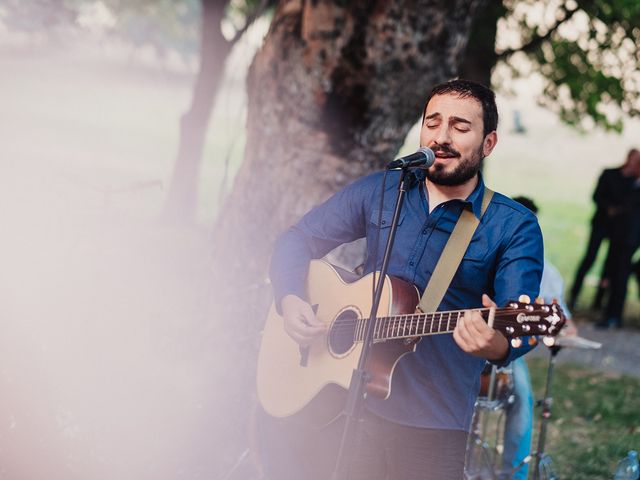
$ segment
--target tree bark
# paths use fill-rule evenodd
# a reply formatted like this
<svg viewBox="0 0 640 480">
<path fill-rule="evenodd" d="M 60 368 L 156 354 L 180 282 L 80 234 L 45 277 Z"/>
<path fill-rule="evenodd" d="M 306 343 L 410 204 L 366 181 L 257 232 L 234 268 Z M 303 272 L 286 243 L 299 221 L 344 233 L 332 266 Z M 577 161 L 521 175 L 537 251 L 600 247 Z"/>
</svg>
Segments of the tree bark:
<svg viewBox="0 0 640 480">
<path fill-rule="evenodd" d="M 496 42 L 497 24 L 498 20 L 505 15 L 507 11 L 502 2 L 494 2 L 492 1 L 487 3 L 486 7 L 480 10 L 478 16 L 474 19 L 467 49 L 465 54 L 463 63 L 460 67 L 460 77 L 478 82 L 490 87 L 492 71 L 498 60 L 495 47 Z"/>
<path fill-rule="evenodd" d="M 344 2 L 337 0 L 311 1 L 289 0 L 280 3 L 263 47 L 254 60 L 248 78 L 249 103 L 245 160 L 236 178 L 234 189 L 217 220 L 214 259 L 232 267 L 225 272 L 236 274 L 241 285 L 264 277 L 275 236 L 310 208 L 353 179 L 379 168 L 397 152 L 409 130 L 420 117 L 425 96 L 432 85 L 455 76 L 465 48 L 471 22 L 476 13 L 479 0 L 434 1 L 422 0 L 389 0 Z"/>
<path fill-rule="evenodd" d="M 178 153 L 164 211 L 165 216 L 169 219 L 191 224 L 195 218 L 197 199 L 197 181 L 204 145 L 204 141 L 213 103 L 222 77 L 224 63 L 231 49 L 232 44 L 223 37 L 220 27 L 228 0 L 201 0 L 202 14 L 200 61 L 200 69 L 195 81 L 190 109 L 180 118 L 180 133 Z"/>
<path fill-rule="evenodd" d="M 309 209 L 352 180 L 381 167 L 396 154 L 410 129 L 421 116 L 426 95 L 432 85 L 455 77 L 467 42 L 471 24 L 482 0 L 362 0 L 347 2 L 340 0 L 282 0 L 279 4 L 263 46 L 254 59 L 248 77 L 249 99 L 245 159 L 214 229 L 212 264 L 218 279 L 212 287 L 212 297 L 217 315 L 212 321 L 227 327 L 228 337 L 216 339 L 214 348 L 228 348 L 230 338 L 258 339 L 270 293 L 265 283 L 269 258 L 276 236 Z M 235 342 L 229 358 L 236 374 L 228 385 L 233 384 L 234 411 L 248 411 L 252 396 L 257 342 L 245 342 L 240 350 Z M 220 432 L 238 427 L 230 414 Z"/>
</svg>

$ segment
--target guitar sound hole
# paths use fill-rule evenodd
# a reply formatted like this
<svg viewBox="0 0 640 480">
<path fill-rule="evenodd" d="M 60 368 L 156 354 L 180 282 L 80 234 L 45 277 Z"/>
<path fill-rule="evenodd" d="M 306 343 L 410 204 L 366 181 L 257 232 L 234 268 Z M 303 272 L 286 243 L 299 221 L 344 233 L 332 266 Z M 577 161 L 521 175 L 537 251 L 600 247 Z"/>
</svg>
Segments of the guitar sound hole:
<svg viewBox="0 0 640 480">
<path fill-rule="evenodd" d="M 354 336 L 358 318 L 359 318 L 359 312 L 351 309 L 346 309 L 340 313 L 332 325 L 328 337 L 329 349 L 332 354 L 338 356 L 344 355 L 350 351 L 354 344 Z"/>
</svg>

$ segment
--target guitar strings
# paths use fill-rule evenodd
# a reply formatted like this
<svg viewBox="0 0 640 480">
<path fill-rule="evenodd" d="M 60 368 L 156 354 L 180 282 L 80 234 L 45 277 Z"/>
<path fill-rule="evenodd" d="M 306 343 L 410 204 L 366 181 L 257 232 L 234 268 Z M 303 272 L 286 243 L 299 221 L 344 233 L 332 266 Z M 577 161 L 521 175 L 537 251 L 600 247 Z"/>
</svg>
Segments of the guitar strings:
<svg viewBox="0 0 640 480">
<path fill-rule="evenodd" d="M 459 318 L 466 310 L 455 310 L 440 313 L 436 312 L 428 314 L 404 314 L 409 318 L 402 318 L 404 315 L 377 317 L 374 329 L 374 337 L 386 337 L 386 334 L 394 334 L 400 336 L 419 336 L 427 330 L 431 333 L 445 333 L 455 327 Z M 364 331 L 360 326 L 369 319 L 356 318 L 358 319 L 348 319 L 340 321 L 330 329 L 330 334 L 348 334 L 352 336 L 359 330 Z M 525 309 L 502 308 L 495 310 L 496 315 L 507 312 L 512 316 L 521 313 L 532 315 L 536 313 Z M 507 320 L 495 317 L 493 326 L 508 326 L 514 324 L 513 320 Z M 470 311 L 489 312 L 489 308 L 472 310 Z M 441 330 L 446 321 L 450 328 L 449 330 Z M 438 321 L 438 329 L 434 332 L 433 328 Z M 552 314 L 555 312 L 543 312 Z M 412 332 L 404 334 L 405 331 Z M 534 321 L 534 325 L 539 323 Z"/>
</svg>

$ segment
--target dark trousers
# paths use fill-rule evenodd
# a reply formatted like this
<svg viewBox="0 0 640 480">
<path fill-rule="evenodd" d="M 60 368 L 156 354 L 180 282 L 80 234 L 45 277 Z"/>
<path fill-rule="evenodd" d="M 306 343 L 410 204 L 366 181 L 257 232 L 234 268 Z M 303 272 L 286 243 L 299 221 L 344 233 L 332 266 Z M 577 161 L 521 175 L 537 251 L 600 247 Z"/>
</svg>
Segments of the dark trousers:
<svg viewBox="0 0 640 480">
<path fill-rule="evenodd" d="M 576 272 L 570 294 L 569 303 L 569 308 L 574 309 L 583 284 L 584 278 L 596 259 L 598 251 L 602 242 L 608 236 L 608 229 L 599 222 L 593 222 L 590 236 L 585 254 Z"/>
<path fill-rule="evenodd" d="M 380 418 L 370 413 L 365 413 L 363 421 L 359 424 L 357 438 L 352 457 L 350 480 L 462 480 L 468 432 L 453 430 L 439 430 L 403 426 Z M 278 420 L 269 427 L 276 438 L 264 439 L 263 463 L 267 477 L 271 480 L 327 480 L 331 477 L 343 425 L 341 420 L 321 430 L 310 430 L 286 421 Z"/>
<path fill-rule="evenodd" d="M 610 293 L 608 302 L 605 311 L 605 318 L 608 320 L 614 320 L 619 327 L 621 325 L 627 291 L 628 280 L 632 270 L 632 258 L 635 248 L 628 243 L 627 239 L 618 240 L 613 238 L 611 242 L 610 262 L 611 266 L 609 274 L 610 286 Z"/>
<path fill-rule="evenodd" d="M 258 407 L 256 420 L 260 463 L 266 479 L 271 480 L 329 480 L 334 469 L 339 444 L 342 437 L 344 422 L 343 417 L 322 428 L 313 428 L 289 418 L 283 419 L 271 417 Z"/>
</svg>

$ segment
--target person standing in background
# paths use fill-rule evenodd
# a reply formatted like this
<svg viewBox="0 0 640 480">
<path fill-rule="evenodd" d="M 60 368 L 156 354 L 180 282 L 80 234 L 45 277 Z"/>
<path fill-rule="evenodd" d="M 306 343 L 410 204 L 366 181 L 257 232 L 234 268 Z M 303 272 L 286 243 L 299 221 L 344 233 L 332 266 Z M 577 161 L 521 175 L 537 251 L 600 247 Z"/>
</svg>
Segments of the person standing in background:
<svg viewBox="0 0 640 480">
<path fill-rule="evenodd" d="M 606 269 L 609 282 L 609 297 L 601 321 L 595 325 L 599 328 L 620 328 L 622 324 L 624 306 L 626 298 L 628 280 L 632 267 L 632 257 L 640 242 L 640 185 L 638 180 L 640 176 L 640 151 L 633 149 L 628 152 L 626 164 L 619 169 L 618 173 L 611 174 L 609 189 L 615 193 L 616 204 L 607 206 L 610 218 L 609 233 L 610 243 Z"/>
<path fill-rule="evenodd" d="M 585 276 L 594 263 L 602 241 L 606 239 L 610 239 L 609 253 L 602 277 L 608 287 L 615 278 L 617 291 L 615 299 L 610 296 L 611 310 L 611 315 L 621 317 L 620 297 L 622 290 L 623 276 L 621 271 L 622 257 L 617 256 L 611 245 L 614 240 L 619 243 L 625 235 L 629 199 L 634 181 L 639 175 L 640 163 L 640 151 L 633 149 L 628 153 L 626 161 L 622 166 L 604 170 L 600 176 L 592 198 L 597 206 L 591 222 L 591 231 L 586 251 L 576 272 L 572 287 L 570 292 L 568 305 L 570 309 L 575 309 Z M 624 289 L 626 295 L 626 279 Z"/>
</svg>

